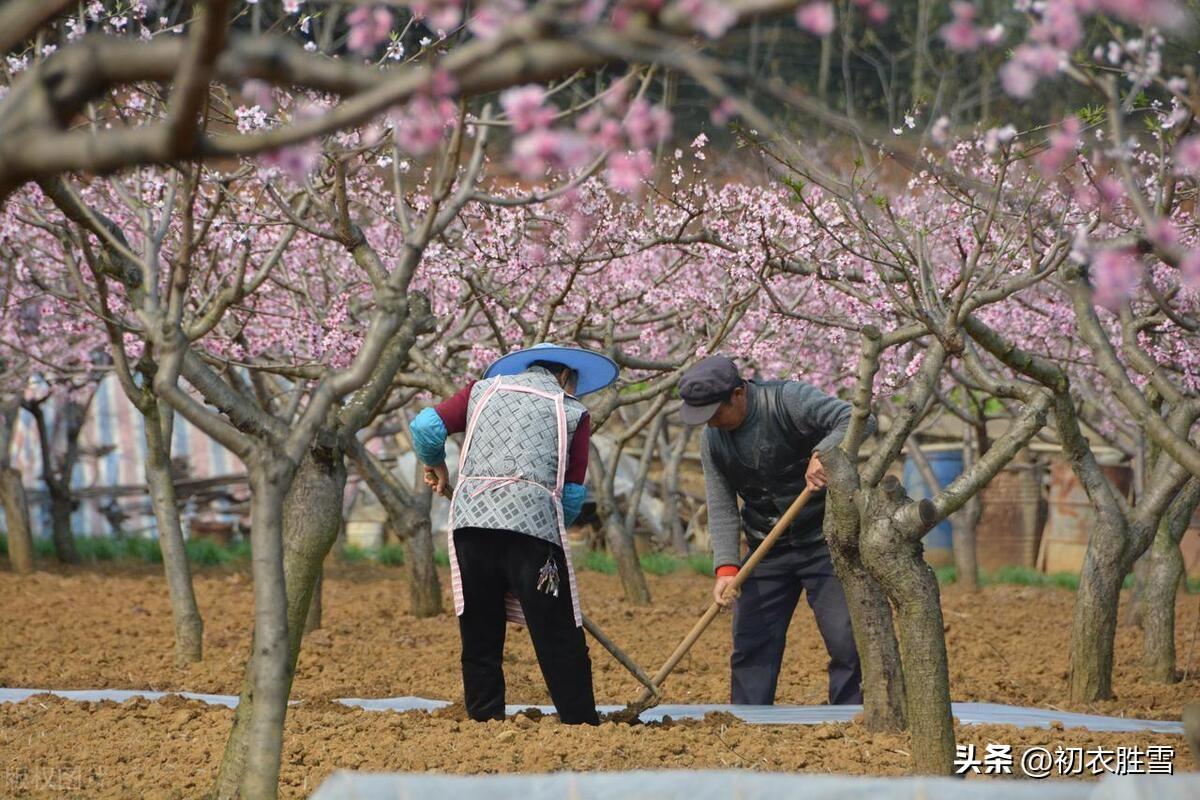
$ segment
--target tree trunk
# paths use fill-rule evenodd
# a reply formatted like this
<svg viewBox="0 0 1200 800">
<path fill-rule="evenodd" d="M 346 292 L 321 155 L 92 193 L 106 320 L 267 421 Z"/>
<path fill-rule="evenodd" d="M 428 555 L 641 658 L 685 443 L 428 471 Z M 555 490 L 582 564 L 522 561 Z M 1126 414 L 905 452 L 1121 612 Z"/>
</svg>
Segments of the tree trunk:
<svg viewBox="0 0 1200 800">
<path fill-rule="evenodd" d="M 916 29 L 913 44 L 913 62 L 910 89 L 911 96 L 909 105 L 916 105 L 925 102 L 927 90 L 925 85 L 926 63 L 928 55 L 928 41 L 930 37 L 931 9 L 931 0 L 917 0 L 917 12 Z"/>
<path fill-rule="evenodd" d="M 822 38 L 819 56 L 819 62 L 817 86 L 817 95 L 820 102 L 823 106 L 828 106 L 828 100 L 831 66 L 833 51 L 833 36 L 826 36 Z"/>
<path fill-rule="evenodd" d="M 1182 712 L 1182 720 L 1184 727 L 1184 737 L 1194 762 L 1200 762 L 1200 702 L 1190 702 L 1185 705 Z"/>
<path fill-rule="evenodd" d="M 70 517 L 72 503 L 71 480 L 78 453 L 78 440 L 90 400 L 90 396 L 86 403 L 64 401 L 57 410 L 52 430 L 47 424 L 41 403 L 30 403 L 25 406 L 34 419 L 38 435 L 42 466 L 42 478 L 47 488 L 50 501 L 52 536 L 56 557 L 63 563 L 76 564 L 80 559 L 75 546 Z"/>
<path fill-rule="evenodd" d="M 943 620 L 936 574 L 924 559 L 920 539 L 908 540 L 899 533 L 892 515 L 909 501 L 898 479 L 889 475 L 870 493 L 862 534 L 862 552 L 864 563 L 883 588 L 896 609 L 897 629 L 907 700 L 907 718 L 910 734 L 914 773 L 949 775 L 954 773 L 955 745 Z"/>
<path fill-rule="evenodd" d="M 626 601 L 638 605 L 649 605 L 651 601 L 649 590 L 636 553 L 633 530 L 624 526 L 624 518 L 619 511 L 613 487 L 621 453 L 619 446 L 613 454 L 611 465 L 606 466 L 594 439 L 591 443 L 592 461 L 595 465 L 594 489 L 597 506 L 596 512 L 600 520 L 606 544 L 615 561 Z"/>
<path fill-rule="evenodd" d="M 951 517 L 953 554 L 955 569 L 955 582 L 961 589 L 971 592 L 977 592 L 980 585 L 977 552 L 977 527 L 982 514 L 982 503 L 977 493 L 957 512 Z"/>
<path fill-rule="evenodd" d="M 408 516 L 409 520 L 406 543 L 406 564 L 409 576 L 411 613 L 418 618 L 426 618 L 440 615 L 443 611 L 441 587 L 436 567 L 434 542 L 431 522 L 432 490 L 418 478 L 415 506 Z"/>
<path fill-rule="evenodd" d="M 191 572 L 180 522 L 177 501 L 171 471 L 168 417 L 173 411 L 150 398 L 144 418 L 146 450 L 145 474 L 158 531 L 164 571 L 169 593 L 175 636 L 175 659 L 178 664 L 198 662 L 202 657 L 203 624 L 194 593 Z"/>
<path fill-rule="evenodd" d="M 659 434 L 665 424 L 666 412 L 660 412 L 654 419 L 643 440 L 643 448 L 639 461 L 638 469 L 630 492 L 627 511 L 625 517 L 625 528 L 632 532 L 636 531 L 638 520 L 640 516 L 640 505 L 656 449 L 659 443 Z"/>
<path fill-rule="evenodd" d="M 305 621 L 304 634 L 320 629 L 322 625 L 323 603 L 323 567 L 318 572 Z"/>
<path fill-rule="evenodd" d="M 684 455 L 694 427 L 683 425 L 669 449 L 663 448 L 669 455 L 664 467 L 663 490 L 664 519 L 663 523 L 669 544 L 676 554 L 687 556 L 690 550 L 686 535 L 686 529 L 681 518 L 680 499 L 682 495 L 680 477 L 680 471 Z"/>
<path fill-rule="evenodd" d="M 226 745 L 214 791 L 216 798 L 233 798 L 240 793 L 249 798 L 276 796 L 286 704 L 312 595 L 325 557 L 337 536 L 341 524 L 345 469 L 341 452 L 311 451 L 300 464 L 284 501 L 281 497 L 272 520 L 270 509 L 252 509 L 252 540 L 256 602 L 256 632 L 232 731 Z M 280 601 L 276 587 L 283 588 L 283 611 L 271 604 L 261 626 L 258 621 L 259 570 L 264 573 L 264 581 L 274 581 L 267 601 L 273 604 Z M 262 479 L 263 466 L 251 467 L 261 473 L 252 486 L 254 505 L 261 501 L 257 484 L 263 484 L 262 498 L 271 500 L 282 495 L 282 488 Z M 283 575 L 279 576 L 266 561 L 279 555 L 280 521 L 282 525 Z M 259 647 L 259 630 L 267 630 L 271 637 L 266 646 Z M 282 643 L 284 658 L 278 658 Z"/>
<path fill-rule="evenodd" d="M 1184 576 L 1184 564 L 1179 545 L 1200 502 L 1200 481 L 1192 478 L 1175 499 L 1159 524 L 1151 547 L 1142 561 L 1146 562 L 1146 578 L 1143 589 L 1143 668 L 1145 677 L 1149 682 L 1164 683 L 1177 683 L 1175 639 L 1175 611 L 1178 587 Z"/>
<path fill-rule="evenodd" d="M 255 621 L 250 663 L 253 691 L 250 708 L 251 712 L 245 731 L 244 769 L 240 781 L 240 791 L 247 798 L 276 798 L 282 753 L 282 737 L 293 670 L 289 658 L 289 631 L 299 631 L 303 625 L 289 626 L 288 597 L 284 567 L 285 554 L 282 539 L 286 469 L 268 453 L 260 453 L 248 467 L 252 498 L 251 523 L 252 567 Z"/>
<path fill-rule="evenodd" d="M 992 104 L 993 96 L 992 89 L 995 71 L 991 57 L 985 54 L 981 59 L 980 66 L 979 95 L 979 117 L 978 122 L 981 127 L 989 127 L 992 119 Z"/>
<path fill-rule="evenodd" d="M 34 571 L 34 555 L 30 519 L 21 472 L 13 467 L 0 467 L 0 499 L 5 515 L 7 534 L 8 557 L 13 571 L 18 574 L 28 574 Z"/>
<path fill-rule="evenodd" d="M 1143 628 L 1144 624 L 1146 597 L 1149 590 L 1148 583 L 1150 579 L 1151 561 L 1153 557 L 1153 547 L 1151 547 L 1136 560 L 1131 573 L 1133 577 L 1133 584 L 1126 603 L 1126 612 L 1123 624 L 1128 627 Z"/>
<path fill-rule="evenodd" d="M 833 562 L 847 599 L 855 641 L 862 668 L 862 685 L 864 700 L 864 724 L 871 731 L 900 731 L 906 727 L 906 699 L 904 675 L 889 602 L 882 588 L 863 565 L 860 549 L 860 517 L 852 495 L 858 485 L 857 475 L 843 451 L 836 448 L 823 455 L 823 462 L 830 478 L 824 527 Z"/>
<path fill-rule="evenodd" d="M 610 552 L 614 557 L 626 601 L 636 605 L 649 605 L 651 601 L 649 590 L 637 556 L 632 534 L 622 523 L 617 513 L 605 514 L 604 522 L 605 540 Z"/>
<path fill-rule="evenodd" d="M 71 491 L 55 481 L 48 483 L 52 528 L 52 538 L 56 557 L 61 563 L 78 564 L 80 560 L 75 544 L 71 523 L 72 501 Z"/>
<path fill-rule="evenodd" d="M 1124 521 L 1097 518 L 1090 536 L 1075 604 L 1070 657 L 1070 697 L 1073 702 L 1086 703 L 1111 698 L 1111 683 L 1114 644 L 1120 591 L 1127 567 Z"/>
<path fill-rule="evenodd" d="M 952 529 L 952 545 L 955 568 L 955 582 L 961 589 L 971 592 L 979 591 L 979 575 L 977 553 L 977 530 L 979 521 L 982 515 L 982 500 L 979 493 L 974 493 L 966 504 L 950 517 Z M 973 428 L 967 427 L 964 432 L 963 463 L 963 473 L 968 472 L 975 464 L 979 455 L 977 437 Z"/>
</svg>

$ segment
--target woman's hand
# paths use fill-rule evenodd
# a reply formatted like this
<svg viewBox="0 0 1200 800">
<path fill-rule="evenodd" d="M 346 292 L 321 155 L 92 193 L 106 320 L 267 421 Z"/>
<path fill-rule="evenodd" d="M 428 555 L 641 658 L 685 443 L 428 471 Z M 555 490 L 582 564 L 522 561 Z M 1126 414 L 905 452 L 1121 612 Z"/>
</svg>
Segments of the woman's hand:
<svg viewBox="0 0 1200 800">
<path fill-rule="evenodd" d="M 447 465 L 443 462 L 442 464 L 435 467 L 427 466 L 424 469 L 424 483 L 429 486 L 434 492 L 447 498 L 451 498 L 451 491 L 450 482 Z"/>
</svg>

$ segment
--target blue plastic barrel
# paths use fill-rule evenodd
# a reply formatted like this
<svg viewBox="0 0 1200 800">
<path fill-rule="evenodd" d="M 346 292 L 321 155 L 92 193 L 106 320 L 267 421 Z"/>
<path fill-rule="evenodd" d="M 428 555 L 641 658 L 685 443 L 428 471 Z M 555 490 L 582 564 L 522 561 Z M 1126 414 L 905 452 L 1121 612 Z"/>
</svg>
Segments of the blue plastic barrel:
<svg viewBox="0 0 1200 800">
<path fill-rule="evenodd" d="M 923 539 L 927 558 L 935 564 L 952 563 L 952 528 L 949 520 L 944 520 L 929 531 Z M 961 449 L 947 450 L 923 451 L 937 479 L 943 488 L 960 475 L 963 469 Z M 906 458 L 902 474 L 902 482 L 909 496 L 915 500 L 927 498 L 932 495 L 915 462 L 910 458 Z"/>
</svg>

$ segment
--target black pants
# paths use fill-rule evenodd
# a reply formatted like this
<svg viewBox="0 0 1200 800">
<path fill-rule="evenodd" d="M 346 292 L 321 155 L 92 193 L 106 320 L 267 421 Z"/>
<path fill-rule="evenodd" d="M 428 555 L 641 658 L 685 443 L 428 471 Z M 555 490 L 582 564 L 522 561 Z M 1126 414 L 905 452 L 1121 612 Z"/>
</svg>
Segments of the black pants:
<svg viewBox="0 0 1200 800">
<path fill-rule="evenodd" d="M 856 704 L 862 702 L 860 663 L 853 636 L 849 612 L 843 589 L 835 573 L 827 547 L 772 549 L 743 586 L 734 607 L 733 630 L 733 653 L 731 659 L 731 702 L 735 704 L 773 705 L 785 647 L 787 630 L 802 591 L 806 594 L 830 657 L 829 668 L 829 704 Z"/>
<path fill-rule="evenodd" d="M 564 553 L 560 547 L 526 534 L 496 529 L 460 528 L 453 533 L 465 608 L 459 619 L 462 648 L 462 667 L 466 710 L 473 721 L 505 718 L 505 681 L 501 665 L 506 634 L 505 593 L 512 592 L 519 600 L 546 684 L 561 721 L 567 724 L 599 724 L 592 684 L 591 666 L 583 629 L 576 627 Z M 537 590 L 538 574 L 551 553 L 557 565 L 560 583 L 557 597 Z"/>
</svg>

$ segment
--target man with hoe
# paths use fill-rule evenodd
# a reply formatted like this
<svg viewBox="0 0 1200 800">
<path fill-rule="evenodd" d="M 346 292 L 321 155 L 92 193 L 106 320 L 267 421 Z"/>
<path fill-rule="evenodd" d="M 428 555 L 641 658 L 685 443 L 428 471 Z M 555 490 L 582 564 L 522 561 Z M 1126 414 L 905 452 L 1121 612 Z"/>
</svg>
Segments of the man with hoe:
<svg viewBox="0 0 1200 800">
<path fill-rule="evenodd" d="M 800 381 L 757 382 L 743 380 L 731 359 L 717 354 L 697 362 L 680 379 L 679 390 L 684 403 L 679 414 L 687 425 L 707 425 L 701 444 L 716 581 L 712 596 L 723 607 L 733 606 L 733 650 L 731 658 L 731 703 L 766 706 L 774 703 L 788 627 L 802 592 L 806 594 L 829 655 L 829 703 L 834 704 L 861 704 L 861 669 L 844 592 L 834 570 L 822 529 L 825 504 L 823 491 L 814 495 L 742 587 L 737 598 L 725 597 L 726 589 L 740 569 L 740 535 L 743 530 L 751 550 L 759 544 L 806 486 L 823 490 L 828 481 L 819 456 L 840 443 L 851 418 L 851 405 Z"/>
</svg>

